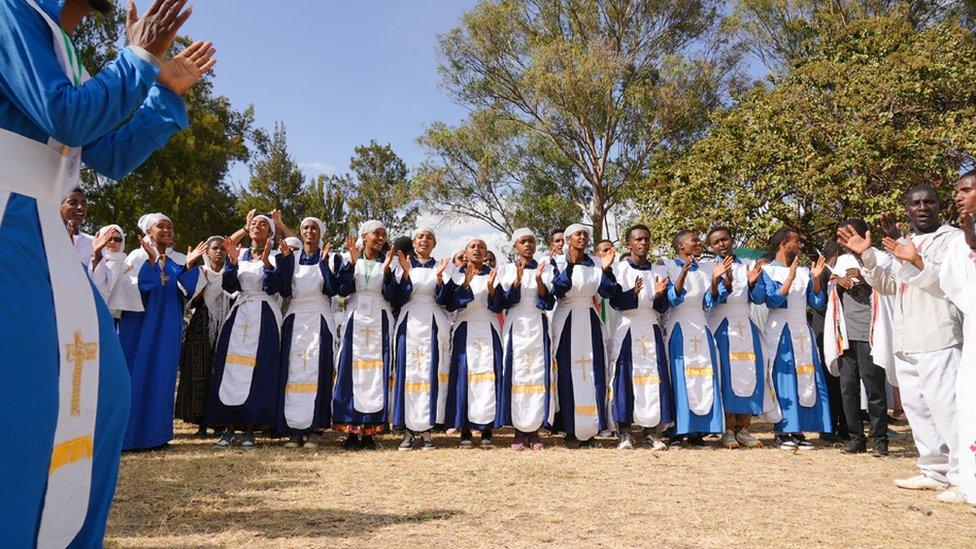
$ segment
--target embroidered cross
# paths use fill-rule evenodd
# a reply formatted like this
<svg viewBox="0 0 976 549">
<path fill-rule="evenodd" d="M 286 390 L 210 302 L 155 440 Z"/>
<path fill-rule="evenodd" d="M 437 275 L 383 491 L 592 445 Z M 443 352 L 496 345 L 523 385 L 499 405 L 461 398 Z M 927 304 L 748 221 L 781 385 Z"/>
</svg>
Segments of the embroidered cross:
<svg viewBox="0 0 976 549">
<path fill-rule="evenodd" d="M 472 342 L 478 349 L 478 359 L 482 358 L 485 348 L 489 346 L 485 340 L 481 339 L 478 339 Z"/>
<path fill-rule="evenodd" d="M 311 349 L 306 349 L 302 356 L 304 360 L 303 370 L 307 370 L 308 362 L 310 360 L 311 356 Z"/>
<path fill-rule="evenodd" d="M 523 367 L 525 376 L 529 376 L 531 367 L 535 360 L 539 356 L 539 352 L 533 352 L 525 351 L 519 355 L 520 361 Z"/>
<path fill-rule="evenodd" d="M 809 338 L 806 334 L 796 337 L 800 348 L 800 351 L 804 353 L 808 351 L 809 345 Z"/>
<path fill-rule="evenodd" d="M 591 366 L 593 363 L 593 359 L 589 357 L 581 357 L 573 363 L 580 366 L 580 370 L 581 376 L 584 382 L 588 381 L 587 370 L 587 366 Z"/>
<path fill-rule="evenodd" d="M 368 350 L 372 347 L 371 342 L 371 336 L 374 330 L 371 326 L 367 325 L 362 329 L 365 334 L 365 338 L 366 340 L 365 345 Z"/>
<path fill-rule="evenodd" d="M 690 337 L 689 341 L 693 346 L 693 354 L 699 354 L 699 350 L 701 342 L 701 339 L 697 336 L 695 336 L 691 338 Z"/>
<path fill-rule="evenodd" d="M 245 320 L 243 325 L 242 328 L 243 333 L 242 336 L 242 343 L 246 343 L 247 341 L 247 335 L 250 328 L 250 324 Z"/>
<path fill-rule="evenodd" d="M 734 326 L 735 330 L 740 339 L 746 339 L 746 329 L 741 320 Z"/>
<path fill-rule="evenodd" d="M 426 364 L 428 361 L 428 353 L 419 346 L 415 348 L 414 352 L 410 354 L 416 362 L 418 366 Z"/>
<path fill-rule="evenodd" d="M 651 343 L 653 343 L 653 340 L 645 335 L 642 335 L 638 340 L 642 347 L 641 352 L 641 357 L 647 359 L 650 351 Z"/>
<path fill-rule="evenodd" d="M 81 382 L 84 364 L 86 361 L 93 361 L 97 358 L 98 342 L 82 342 L 82 331 L 75 331 L 73 343 L 65 345 L 67 361 L 73 363 L 74 367 L 72 375 L 72 389 L 70 405 L 70 412 L 72 416 L 76 416 L 80 415 L 80 396 Z"/>
</svg>

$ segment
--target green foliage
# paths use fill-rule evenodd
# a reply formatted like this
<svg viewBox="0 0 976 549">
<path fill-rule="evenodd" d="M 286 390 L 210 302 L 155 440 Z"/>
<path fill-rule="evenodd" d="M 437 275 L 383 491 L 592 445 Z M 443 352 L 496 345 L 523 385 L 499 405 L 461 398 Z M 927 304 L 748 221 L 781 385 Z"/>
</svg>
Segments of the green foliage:
<svg viewBox="0 0 976 549">
<path fill-rule="evenodd" d="M 715 124 L 708 136 L 693 146 L 687 154 L 659 165 L 643 189 L 643 216 L 658 239 L 666 239 L 679 228 L 704 228 L 719 222 L 739 229 L 744 243 L 762 246 L 765 237 L 782 224 L 794 226 L 817 244 L 831 237 L 835 220 L 858 216 L 873 222 L 884 211 L 902 211 L 898 200 L 909 185 L 926 182 L 948 189 L 961 168 L 971 166 L 976 145 L 976 46 L 972 32 L 953 23 L 941 23 L 919 31 L 903 16 L 895 15 L 846 21 L 842 18 L 821 17 L 816 23 L 818 50 L 772 89 L 757 87 L 744 96 L 735 108 L 715 114 Z"/>
<path fill-rule="evenodd" d="M 249 210 L 255 209 L 260 213 L 266 213 L 276 209 L 282 211 L 282 217 L 286 223 L 295 223 L 304 217 L 308 204 L 308 197 L 305 175 L 287 150 L 287 131 L 283 123 L 277 122 L 273 134 L 269 137 L 261 133 L 257 134 L 255 143 L 259 157 L 251 166 L 251 176 L 247 186 L 242 190 L 236 206 L 239 219 L 243 219 Z"/>
<path fill-rule="evenodd" d="M 707 110 L 720 103 L 721 89 L 733 65 L 718 35 L 718 0 L 688 0 L 637 2 L 620 0 L 563 0 L 548 2 L 525 0 L 484 0 L 463 16 L 460 26 L 440 38 L 441 72 L 444 83 L 457 100 L 477 111 L 485 111 L 548 141 L 589 190 L 590 199 L 585 206 L 597 238 L 604 232 L 606 215 L 618 206 L 632 184 L 644 179 L 653 156 L 697 139 L 707 120 Z"/>
<path fill-rule="evenodd" d="M 412 233 L 419 211 L 419 206 L 408 178 L 408 171 L 405 163 L 393 150 L 389 144 L 381 146 L 373 139 L 370 144 L 356 147 L 348 165 L 352 174 L 329 179 L 345 203 L 346 218 L 351 228 L 358 229 L 358 225 L 371 219 L 382 221 L 387 227 L 389 234 L 393 237 Z"/>
<path fill-rule="evenodd" d="M 343 176 L 330 176 L 320 175 L 310 182 L 307 192 L 308 200 L 307 204 L 306 215 L 317 217 L 323 221 L 326 226 L 323 237 L 326 243 L 332 243 L 334 249 L 340 249 L 346 236 L 354 233 L 357 228 L 350 226 L 343 190 L 349 186 L 345 181 Z"/>
</svg>

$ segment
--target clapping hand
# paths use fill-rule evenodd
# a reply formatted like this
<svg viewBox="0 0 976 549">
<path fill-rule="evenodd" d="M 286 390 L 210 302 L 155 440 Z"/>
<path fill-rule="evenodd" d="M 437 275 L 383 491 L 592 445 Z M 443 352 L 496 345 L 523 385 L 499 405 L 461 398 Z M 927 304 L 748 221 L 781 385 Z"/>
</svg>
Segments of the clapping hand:
<svg viewBox="0 0 976 549">
<path fill-rule="evenodd" d="M 658 278 L 655 283 L 655 296 L 659 297 L 663 296 L 666 291 L 668 286 L 670 283 L 670 279 L 666 277 L 662 278 Z"/>
<path fill-rule="evenodd" d="M 182 95 L 186 92 L 209 71 L 218 63 L 214 57 L 216 51 L 211 42 L 196 41 L 171 59 L 164 61 L 157 78 L 158 82 L 178 95 Z"/>
<path fill-rule="evenodd" d="M 823 273 L 826 267 L 826 258 L 821 254 L 811 267 L 811 276 L 815 278 L 819 278 Z M 791 264 L 791 270 L 796 270 Z M 797 261 L 795 259 L 794 263 Z"/>
<path fill-rule="evenodd" d="M 139 240 L 141 247 L 145 252 L 147 254 L 150 265 L 155 265 L 158 257 L 158 254 L 156 250 L 151 244 L 148 237 L 144 237 Z"/>
<path fill-rule="evenodd" d="M 493 297 L 495 292 L 495 282 L 497 277 L 497 273 L 498 273 L 497 269 L 493 269 L 490 273 L 488 277 L 487 285 L 487 289 L 489 298 Z"/>
<path fill-rule="evenodd" d="M 347 236 L 345 240 L 345 245 L 350 257 L 350 264 L 355 265 L 358 260 L 360 256 L 360 251 L 356 245 L 356 238 L 352 236 Z"/>
<path fill-rule="evenodd" d="M 144 49 L 158 59 L 162 59 L 172 45 L 179 30 L 192 13 L 192 7 L 182 11 L 188 0 L 155 0 L 140 19 L 134 0 L 129 0 L 126 27 L 126 33 L 129 45 Z"/>
<path fill-rule="evenodd" d="M 613 264 L 616 257 L 616 249 L 612 247 L 607 249 L 601 257 L 601 262 L 602 270 L 606 270 L 610 268 Z"/>
<path fill-rule="evenodd" d="M 871 234 L 870 230 L 866 231 L 865 236 L 861 237 L 852 226 L 849 225 L 838 228 L 837 232 L 837 241 L 841 246 L 858 255 L 862 254 L 870 248 L 872 244 Z"/>
<path fill-rule="evenodd" d="M 271 246 L 269 241 L 262 250 L 260 258 L 266 270 L 272 270 L 273 266 L 270 262 L 270 254 L 272 246 Z"/>
<path fill-rule="evenodd" d="M 635 296 L 639 296 L 643 289 L 645 284 L 644 277 L 638 276 L 633 287 Z"/>
<path fill-rule="evenodd" d="M 232 265 L 237 265 L 237 259 L 240 255 L 240 251 L 237 247 L 237 243 L 229 238 L 224 238 L 224 252 L 227 256 L 227 260 L 231 262 Z"/>
<path fill-rule="evenodd" d="M 730 273 L 733 267 L 733 256 L 729 255 L 719 264 L 713 266 L 713 280 L 717 280 Z"/>
<path fill-rule="evenodd" d="M 186 257 L 186 266 L 188 269 L 194 265 L 198 259 L 199 259 L 203 256 L 207 249 L 207 245 L 205 242 L 201 242 L 195 247 L 188 247 Z"/>
<path fill-rule="evenodd" d="M 752 269 L 748 272 L 747 276 L 748 284 L 751 286 L 755 285 L 757 281 L 758 281 L 762 274 L 762 269 L 765 261 L 761 259 L 756 261 Z"/>
<path fill-rule="evenodd" d="M 461 268 L 465 273 L 463 284 L 464 287 L 469 287 L 471 282 L 476 274 L 476 271 L 471 264 L 466 261 L 462 264 Z"/>
<path fill-rule="evenodd" d="M 412 268 L 410 261 L 402 251 L 396 251 L 396 257 L 397 261 L 400 266 L 404 279 L 408 279 Z"/>
<path fill-rule="evenodd" d="M 911 263 L 921 270 L 924 264 L 915 244 L 909 239 L 902 241 L 896 240 L 889 237 L 885 237 L 882 242 L 885 249 L 887 251 L 895 257 L 905 262 Z"/>
<path fill-rule="evenodd" d="M 280 254 L 284 257 L 290 256 L 293 252 L 292 248 L 282 239 L 279 243 L 279 250 Z"/>
<path fill-rule="evenodd" d="M 880 224 L 883 234 L 887 237 L 897 240 L 902 236 L 901 232 L 897 225 L 895 215 L 891 213 L 884 213 L 880 219 Z"/>
</svg>

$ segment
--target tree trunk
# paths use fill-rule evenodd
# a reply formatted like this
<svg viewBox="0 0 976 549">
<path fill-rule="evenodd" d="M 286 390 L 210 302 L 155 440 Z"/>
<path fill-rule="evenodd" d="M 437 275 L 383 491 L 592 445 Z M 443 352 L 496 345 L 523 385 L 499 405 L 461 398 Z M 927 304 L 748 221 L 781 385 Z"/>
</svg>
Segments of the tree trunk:
<svg viewBox="0 0 976 549">
<path fill-rule="evenodd" d="M 596 179 L 591 182 L 594 191 L 592 203 L 590 211 L 590 215 L 593 226 L 593 243 L 597 242 L 603 238 L 603 233 L 605 217 L 605 203 L 604 188 L 602 184 L 602 180 Z"/>
</svg>

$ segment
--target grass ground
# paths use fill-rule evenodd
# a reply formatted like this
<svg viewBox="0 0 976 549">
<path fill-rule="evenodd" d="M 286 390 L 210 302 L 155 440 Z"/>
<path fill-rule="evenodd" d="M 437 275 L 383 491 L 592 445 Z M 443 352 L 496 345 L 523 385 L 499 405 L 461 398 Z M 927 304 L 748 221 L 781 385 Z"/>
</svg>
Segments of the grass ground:
<svg viewBox="0 0 976 549">
<path fill-rule="evenodd" d="M 420 545 L 425 546 L 619 546 L 650 545 L 676 547 L 767 546 L 976 547 L 976 516 L 968 507 L 938 504 L 935 492 L 911 492 L 894 488 L 892 479 L 914 474 L 915 453 L 910 438 L 893 443 L 890 457 L 849 456 L 823 444 L 813 451 L 791 453 L 776 449 L 724 450 L 617 451 L 610 439 L 601 440 L 602 448 L 567 451 L 557 437 L 549 438 L 544 452 L 509 451 L 510 436 L 497 436 L 495 450 L 456 450 L 457 437 L 437 436 L 438 451 L 396 452 L 397 438 L 382 436 L 380 451 L 349 453 L 339 450 L 337 434 L 328 434 L 320 450 L 288 450 L 266 438 L 257 450 L 214 450 L 212 440 L 194 440 L 189 429 L 179 425 L 177 440 L 166 450 L 124 455 L 106 541 L 108 546 L 262 546 L 271 547 Z M 759 437 L 769 444 L 772 434 L 759 431 Z"/>
</svg>

